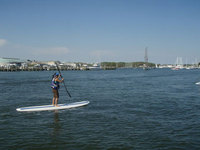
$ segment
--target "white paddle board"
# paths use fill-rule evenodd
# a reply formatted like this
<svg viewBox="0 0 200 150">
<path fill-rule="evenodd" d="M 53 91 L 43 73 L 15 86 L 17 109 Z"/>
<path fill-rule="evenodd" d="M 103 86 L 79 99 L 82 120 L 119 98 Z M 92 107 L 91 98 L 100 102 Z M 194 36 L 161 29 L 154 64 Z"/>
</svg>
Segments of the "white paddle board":
<svg viewBox="0 0 200 150">
<path fill-rule="evenodd" d="M 198 85 L 200 85 L 200 82 L 195 83 Z"/>
<path fill-rule="evenodd" d="M 89 103 L 89 101 L 80 101 L 82 102 L 77 102 L 66 104 L 58 104 L 58 108 L 57 106 L 49 105 L 36 106 L 26 107 L 18 108 L 15 110 L 20 111 L 40 111 L 55 110 L 66 109 L 78 107 L 88 105 Z"/>
</svg>

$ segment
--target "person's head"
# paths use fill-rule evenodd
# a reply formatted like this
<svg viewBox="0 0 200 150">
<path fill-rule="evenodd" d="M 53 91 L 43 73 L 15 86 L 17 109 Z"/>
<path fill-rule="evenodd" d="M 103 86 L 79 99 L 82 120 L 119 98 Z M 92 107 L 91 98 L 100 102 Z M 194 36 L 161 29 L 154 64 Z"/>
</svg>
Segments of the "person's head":
<svg viewBox="0 0 200 150">
<path fill-rule="evenodd" d="M 59 77 L 61 75 L 59 73 L 55 73 L 52 75 L 52 79 L 56 77 Z"/>
<path fill-rule="evenodd" d="M 58 73 L 56 73 L 55 76 L 58 77 L 61 75 Z"/>
</svg>

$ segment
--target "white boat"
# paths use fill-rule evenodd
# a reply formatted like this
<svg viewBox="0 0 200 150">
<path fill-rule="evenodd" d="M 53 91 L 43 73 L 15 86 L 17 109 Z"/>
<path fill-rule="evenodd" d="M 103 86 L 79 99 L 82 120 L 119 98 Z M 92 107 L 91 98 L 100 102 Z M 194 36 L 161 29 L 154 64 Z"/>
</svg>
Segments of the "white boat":
<svg viewBox="0 0 200 150">
<path fill-rule="evenodd" d="M 185 68 L 183 66 L 182 57 L 177 57 L 175 64 L 174 68 L 173 66 L 172 69 L 173 70 L 179 70 Z"/>
<path fill-rule="evenodd" d="M 200 85 L 200 82 L 198 82 L 194 84 Z"/>
<path fill-rule="evenodd" d="M 94 65 L 87 68 L 90 70 L 102 70 L 101 66 L 97 63 L 93 64 Z"/>
</svg>

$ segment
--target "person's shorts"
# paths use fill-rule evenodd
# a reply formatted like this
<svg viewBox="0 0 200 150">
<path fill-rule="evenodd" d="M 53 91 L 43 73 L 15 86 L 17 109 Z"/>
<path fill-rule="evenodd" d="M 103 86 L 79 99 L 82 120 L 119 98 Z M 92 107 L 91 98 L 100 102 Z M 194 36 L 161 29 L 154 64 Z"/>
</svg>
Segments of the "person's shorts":
<svg viewBox="0 0 200 150">
<path fill-rule="evenodd" d="M 54 98 L 59 98 L 59 93 L 57 89 L 52 89 L 53 95 L 54 93 Z"/>
</svg>

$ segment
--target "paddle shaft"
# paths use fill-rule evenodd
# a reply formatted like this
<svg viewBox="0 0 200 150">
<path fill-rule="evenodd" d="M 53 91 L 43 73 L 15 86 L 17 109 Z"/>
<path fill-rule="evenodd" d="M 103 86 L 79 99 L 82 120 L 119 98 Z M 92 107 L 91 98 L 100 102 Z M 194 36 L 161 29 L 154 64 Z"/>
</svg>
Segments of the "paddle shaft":
<svg viewBox="0 0 200 150">
<path fill-rule="evenodd" d="M 66 91 L 69 97 L 71 98 L 71 95 L 67 89 L 66 85 L 63 79 L 63 83 Z M 58 69 L 59 73 L 61 76 L 62 78 L 61 72 L 56 62 L 57 71 Z"/>
</svg>

